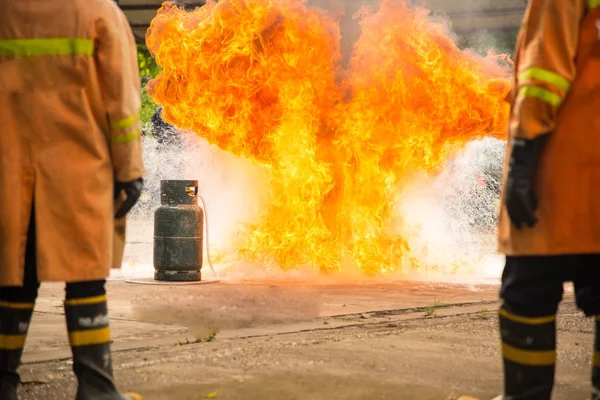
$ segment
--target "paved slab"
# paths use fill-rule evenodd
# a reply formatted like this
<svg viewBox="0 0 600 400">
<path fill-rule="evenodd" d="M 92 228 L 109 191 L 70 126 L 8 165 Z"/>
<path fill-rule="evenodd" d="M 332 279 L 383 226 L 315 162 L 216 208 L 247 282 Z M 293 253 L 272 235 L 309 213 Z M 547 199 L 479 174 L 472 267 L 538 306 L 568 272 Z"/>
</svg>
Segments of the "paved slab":
<svg viewBox="0 0 600 400">
<path fill-rule="evenodd" d="M 497 286 L 410 282 L 350 282 L 339 284 L 309 282 L 248 281 L 228 282 L 200 286 L 140 285 L 111 280 L 107 285 L 112 316 L 114 367 L 118 383 L 125 390 L 138 390 L 149 400 L 176 399 L 310 399 L 455 400 L 459 394 L 469 393 L 487 400 L 500 392 L 502 376 L 497 326 Z M 62 312 L 63 285 L 51 284 L 42 287 L 21 371 L 24 383 L 20 390 L 21 400 L 72 399 L 76 390 Z M 593 322 L 583 317 L 574 305 L 569 293 L 559 319 L 559 344 L 556 400 L 587 398 L 593 338 Z"/>
<path fill-rule="evenodd" d="M 497 287 L 491 286 L 468 286 L 464 285 L 399 281 L 387 283 L 359 282 L 344 284 L 322 284 L 311 282 L 249 281 L 225 282 L 199 286 L 151 285 L 134 284 L 123 281 L 109 281 L 107 286 L 112 329 L 113 347 L 117 350 L 176 344 L 182 341 L 195 341 L 219 332 L 286 324 L 291 325 L 325 317 L 377 312 L 384 310 L 408 310 L 427 307 L 435 309 L 448 304 L 476 303 L 496 300 Z M 44 361 L 69 357 L 69 352 L 63 309 L 64 284 L 42 284 L 23 359 L 24 363 Z"/>
<path fill-rule="evenodd" d="M 228 400 L 251 399 L 311 399 L 454 400 L 461 394 L 468 393 L 487 400 L 501 391 L 501 367 L 497 329 L 496 304 L 474 304 L 426 309 L 383 311 L 366 314 L 323 317 L 311 321 L 234 330 L 220 333 L 212 341 L 115 352 L 114 361 L 117 380 L 122 389 L 140 391 L 146 400 L 215 398 Z M 568 301 L 559 318 L 559 344 L 557 382 L 554 400 L 584 399 L 588 397 L 593 331 L 593 321 L 584 318 L 575 308 L 572 301 Z M 24 365 L 23 378 L 26 383 L 20 390 L 23 400 L 73 399 L 76 387 L 69 362 L 64 360 Z"/>
</svg>

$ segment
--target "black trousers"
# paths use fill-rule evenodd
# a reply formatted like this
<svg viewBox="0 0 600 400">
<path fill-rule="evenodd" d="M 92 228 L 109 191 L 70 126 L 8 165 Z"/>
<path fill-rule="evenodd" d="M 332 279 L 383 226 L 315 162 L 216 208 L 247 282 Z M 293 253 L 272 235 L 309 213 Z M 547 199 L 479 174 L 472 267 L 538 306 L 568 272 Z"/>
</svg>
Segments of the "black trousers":
<svg viewBox="0 0 600 400">
<path fill-rule="evenodd" d="M 32 210 L 28 233 L 25 260 L 25 270 L 23 286 L 17 287 L 4 287 L 0 286 L 0 301 L 15 302 L 22 302 L 26 303 L 35 302 L 40 285 L 37 274 L 36 253 L 36 230 L 35 215 L 33 209 Z M 104 295 L 105 293 L 105 280 L 90 281 L 66 283 L 66 299 L 73 299 Z"/>
<path fill-rule="evenodd" d="M 508 398 L 516 400 L 550 400 L 553 391 L 556 359 L 556 314 L 563 295 L 563 283 L 573 281 L 577 306 L 588 316 L 600 315 L 600 254 L 583 255 L 507 257 L 506 263 L 502 278 L 501 297 L 504 301 L 499 313 L 500 329 L 504 367 L 504 395 Z M 600 394 L 600 322 L 597 318 L 594 345 L 594 360 L 592 370 L 592 385 Z"/>
<path fill-rule="evenodd" d="M 504 301 L 504 307 L 509 311 L 519 315 L 534 317 L 552 315 L 556 313 L 563 294 L 563 283 L 568 282 L 573 282 L 577 306 L 588 316 L 600 315 L 600 254 L 590 254 L 588 255 L 539 256 L 507 257 L 502 279 L 502 284 L 500 296 Z"/>
</svg>

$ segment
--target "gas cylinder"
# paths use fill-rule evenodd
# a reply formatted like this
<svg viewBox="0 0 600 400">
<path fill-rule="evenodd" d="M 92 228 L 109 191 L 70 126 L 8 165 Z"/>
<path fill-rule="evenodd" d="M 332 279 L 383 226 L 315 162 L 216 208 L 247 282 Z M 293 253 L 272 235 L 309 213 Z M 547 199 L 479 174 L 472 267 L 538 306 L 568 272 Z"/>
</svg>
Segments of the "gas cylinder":
<svg viewBox="0 0 600 400">
<path fill-rule="evenodd" d="M 155 280 L 164 281 L 196 281 L 201 280 L 201 275 L 203 247 L 203 231 L 204 211 L 198 204 L 198 180 L 162 180 L 161 185 L 161 205 L 156 209 L 154 217 L 154 251 L 153 256 L 155 272 Z"/>
</svg>

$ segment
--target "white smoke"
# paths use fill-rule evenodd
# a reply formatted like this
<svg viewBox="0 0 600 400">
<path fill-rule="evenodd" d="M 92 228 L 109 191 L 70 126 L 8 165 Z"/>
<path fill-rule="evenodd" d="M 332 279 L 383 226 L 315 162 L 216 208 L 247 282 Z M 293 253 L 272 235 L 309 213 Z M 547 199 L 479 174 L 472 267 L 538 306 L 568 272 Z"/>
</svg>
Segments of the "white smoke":
<svg viewBox="0 0 600 400">
<path fill-rule="evenodd" d="M 403 219 L 403 231 L 409 242 L 412 254 L 420 261 L 419 269 L 409 276 L 416 279 L 474 281 L 496 280 L 500 274 L 502 258 L 495 253 L 500 181 L 505 143 L 492 138 L 469 143 L 435 180 L 417 179 L 404 191 L 398 210 Z M 128 243 L 123 270 L 114 273 L 112 277 L 151 277 L 154 271 L 152 265 L 153 213 L 160 204 L 160 179 L 193 179 L 199 181 L 199 192 L 206 202 L 209 225 L 209 243 L 217 270 L 227 266 L 228 255 L 233 255 L 238 232 L 243 225 L 256 219 L 262 207 L 268 200 L 267 171 L 245 159 L 239 158 L 220 150 L 192 134 L 184 134 L 182 143 L 162 145 L 152 138 L 144 138 L 144 157 L 146 169 L 144 197 L 132 212 L 128 229 Z M 246 274 L 255 278 L 267 276 L 251 266 L 239 264 L 229 269 L 229 275 L 239 277 Z M 288 273 L 277 273 L 277 278 L 283 278 L 287 274 L 293 277 L 308 276 L 305 270 Z M 205 260 L 204 274 L 210 274 Z"/>
<path fill-rule="evenodd" d="M 145 186 L 142 197 L 129 216 L 127 231 L 127 244 L 123 268 L 112 273 L 113 278 L 140 278 L 153 276 L 153 249 L 154 213 L 160 205 L 160 180 L 174 180 L 187 179 L 199 181 L 199 193 L 206 202 L 206 210 L 209 226 L 209 244 L 215 267 L 219 270 L 219 263 L 232 254 L 232 248 L 237 238 L 237 234 L 243 224 L 252 222 L 258 216 L 267 195 L 267 179 L 265 170 L 247 160 L 234 156 L 219 149 L 193 134 L 178 132 L 179 139 L 161 143 L 153 137 L 147 136 L 143 139 L 143 154 L 146 173 L 144 177 Z M 203 273 L 210 274 L 206 258 Z"/>
<path fill-rule="evenodd" d="M 492 138 L 472 142 L 457 156 L 435 180 L 417 179 L 405 191 L 397 212 L 402 215 L 405 223 L 411 252 L 420 262 L 418 276 L 430 278 L 475 279 L 496 279 L 501 268 L 502 258 L 496 254 L 497 217 L 500 203 L 499 195 L 505 146 L 503 142 Z"/>
</svg>

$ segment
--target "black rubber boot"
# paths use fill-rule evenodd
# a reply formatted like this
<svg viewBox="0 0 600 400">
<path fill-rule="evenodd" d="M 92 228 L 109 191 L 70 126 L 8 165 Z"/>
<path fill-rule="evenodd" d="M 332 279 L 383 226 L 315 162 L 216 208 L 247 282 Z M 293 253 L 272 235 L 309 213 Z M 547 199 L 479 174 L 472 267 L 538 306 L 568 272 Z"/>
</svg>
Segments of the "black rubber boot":
<svg viewBox="0 0 600 400">
<path fill-rule="evenodd" d="M 76 400 L 140 400 L 141 396 L 134 394 L 121 394 L 117 389 L 113 377 L 110 346 L 110 333 L 106 299 L 106 295 L 75 299 L 69 299 L 65 301 L 65 312 L 73 356 L 73 368 L 78 380 L 78 387 Z"/>
<path fill-rule="evenodd" d="M 594 351 L 592 363 L 592 389 L 591 400 L 600 400 L 600 315 L 595 315 L 595 330 Z"/>
<path fill-rule="evenodd" d="M 499 312 L 500 326 L 502 342 L 502 351 L 504 362 L 504 375 L 505 385 L 504 398 L 512 400 L 550 400 L 554 383 L 556 352 L 556 315 L 536 317 L 523 316 L 510 312 L 504 304 Z"/>
<path fill-rule="evenodd" d="M 20 378 L 17 371 L 20 364 L 27 333 L 33 312 L 34 303 L 23 303 L 0 301 L 0 399 L 5 400 L 17 400 L 17 389 L 20 382 Z"/>
</svg>

